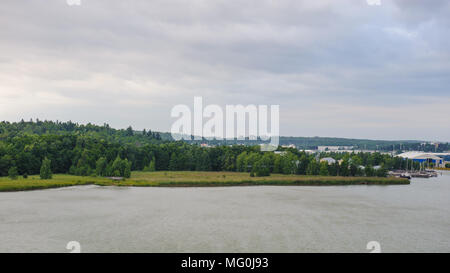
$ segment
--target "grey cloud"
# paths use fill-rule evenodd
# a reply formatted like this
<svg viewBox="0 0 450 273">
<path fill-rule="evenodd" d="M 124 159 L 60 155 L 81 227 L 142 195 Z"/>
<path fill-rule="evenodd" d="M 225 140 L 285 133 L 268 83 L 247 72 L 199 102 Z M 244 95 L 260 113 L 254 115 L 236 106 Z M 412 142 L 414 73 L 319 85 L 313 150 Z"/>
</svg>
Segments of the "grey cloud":
<svg viewBox="0 0 450 273">
<path fill-rule="evenodd" d="M 437 20 L 441 23 L 446 22 L 448 23 L 448 16 L 450 9 L 450 4 L 448 1 L 444 0 L 422 1 L 424 0 L 395 0 L 393 1 L 397 8 L 394 14 L 401 20 L 410 25 L 415 26 L 422 23 L 433 20 Z"/>
<path fill-rule="evenodd" d="M 285 135 L 341 135 L 370 137 L 368 132 L 386 134 L 386 138 L 411 138 L 392 129 L 392 123 L 402 126 L 404 119 L 390 119 L 376 110 L 397 114 L 395 106 L 407 111 L 418 105 L 442 115 L 444 110 L 438 102 L 448 100 L 450 81 L 448 20 L 445 15 L 449 6 L 446 1 L 383 1 L 381 6 L 369 6 L 363 1 L 281 1 L 231 1 L 153 1 L 83 0 L 80 7 L 69 7 L 64 0 L 40 1 L 20 1 L 6 0 L 0 7 L 0 98 L 5 106 L 0 111 L 2 119 L 16 119 L 43 116 L 47 118 L 101 122 L 108 121 L 114 126 L 133 125 L 138 128 L 150 127 L 161 130 L 169 130 L 172 121 L 169 115 L 171 106 L 180 103 L 192 104 L 193 95 L 202 95 L 207 103 L 279 104 L 286 118 L 281 117 Z M 359 131 L 360 122 L 353 119 L 356 114 L 361 120 L 379 117 L 376 126 L 386 125 L 386 129 Z M 425 133 L 421 138 L 450 139 L 449 133 L 441 132 Z M 342 109 L 338 120 L 324 118 L 336 113 L 329 105 Z M 366 114 L 357 106 L 370 103 L 372 108 Z"/>
</svg>

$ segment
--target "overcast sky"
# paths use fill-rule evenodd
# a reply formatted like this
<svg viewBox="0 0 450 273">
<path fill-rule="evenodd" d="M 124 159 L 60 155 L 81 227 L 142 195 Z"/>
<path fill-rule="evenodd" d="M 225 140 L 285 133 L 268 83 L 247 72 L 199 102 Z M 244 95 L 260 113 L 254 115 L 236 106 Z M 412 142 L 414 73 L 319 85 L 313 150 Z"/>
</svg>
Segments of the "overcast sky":
<svg viewBox="0 0 450 273">
<path fill-rule="evenodd" d="M 450 0 L 381 0 L 381 5 L 368 5 L 366 0 L 291 0 L 207 0 L 161 1 L 81 0 L 81 6 L 70 6 L 63 0 L 2 0 L 0 7 L 0 120 L 16 121 L 33 118 L 101 124 L 105 122 L 118 129 L 131 125 L 136 129 L 150 128 L 154 130 L 169 131 L 175 119 L 170 117 L 171 108 L 177 104 L 193 105 L 193 96 L 203 96 L 204 104 L 280 104 L 280 135 L 305 136 L 326 136 L 379 139 L 416 139 L 450 141 Z"/>
</svg>

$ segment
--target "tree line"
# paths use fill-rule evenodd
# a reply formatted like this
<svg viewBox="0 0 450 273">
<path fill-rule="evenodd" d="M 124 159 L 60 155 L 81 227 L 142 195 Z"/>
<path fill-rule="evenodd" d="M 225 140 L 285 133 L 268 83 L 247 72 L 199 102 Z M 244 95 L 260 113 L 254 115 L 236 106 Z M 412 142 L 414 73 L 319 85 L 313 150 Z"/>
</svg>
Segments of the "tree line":
<svg viewBox="0 0 450 273">
<path fill-rule="evenodd" d="M 88 136 L 104 139 L 111 142 L 143 144 L 150 143 L 159 143 L 172 140 L 170 133 L 163 133 L 150 130 L 136 131 L 130 126 L 125 129 L 116 129 L 112 128 L 106 123 L 101 126 L 89 123 L 85 125 L 71 122 L 49 121 L 43 121 L 36 119 L 35 121 L 31 120 L 30 121 L 10 122 L 4 121 L 0 122 L 0 140 L 6 140 L 17 136 L 36 135 L 65 135 L 70 134 Z"/>
<path fill-rule="evenodd" d="M 50 173 L 65 173 L 83 176 L 93 175 L 104 176 L 116 176 L 129 177 L 131 172 L 135 170 L 156 171 L 170 170 L 175 171 L 230 171 L 247 172 L 255 176 L 263 176 L 272 173 L 291 174 L 357 176 L 361 175 L 374 176 L 385 176 L 387 170 L 405 168 L 408 163 L 403 159 L 378 153 L 342 154 L 331 154 L 337 160 L 341 161 L 329 165 L 325 162 L 320 162 L 320 159 L 330 154 L 310 154 L 294 149 L 284 149 L 280 147 L 281 154 L 276 154 L 272 152 L 261 152 L 259 146 L 234 145 L 230 146 L 202 147 L 198 145 L 179 142 L 145 143 L 147 144 L 113 142 L 101 137 L 95 136 L 71 134 L 61 135 L 37 135 L 18 135 L 0 140 L 0 175 L 5 176 L 16 173 L 22 175 L 40 174 L 44 162 L 50 166 Z M 377 171 L 372 167 L 380 166 Z"/>
<path fill-rule="evenodd" d="M 48 121 L 37 120 L 14 122 L 0 121 L 0 140 L 17 136 L 30 135 L 60 135 L 71 134 L 89 136 L 97 138 L 101 138 L 111 142 L 139 144 L 156 144 L 165 142 L 174 141 L 169 133 L 158 132 L 150 130 L 136 131 L 130 126 L 125 129 L 116 129 L 112 128 L 106 123 L 100 126 L 89 123 L 85 125 L 72 122 Z M 450 150 L 450 143 L 444 143 L 435 144 L 427 143 L 423 143 L 416 141 L 391 141 L 337 138 L 319 137 L 286 137 L 280 136 L 280 145 L 287 145 L 294 144 L 297 148 L 314 150 L 319 146 L 352 146 L 356 149 L 366 149 L 382 151 L 397 151 L 395 152 L 408 151 L 443 152 Z M 218 146 L 225 145 L 244 145 L 251 146 L 258 145 L 265 142 L 260 140 L 251 140 L 247 138 L 243 140 L 210 140 L 206 139 L 196 140 L 191 136 L 192 139 L 184 141 L 190 144 L 198 144 L 205 143 Z"/>
</svg>

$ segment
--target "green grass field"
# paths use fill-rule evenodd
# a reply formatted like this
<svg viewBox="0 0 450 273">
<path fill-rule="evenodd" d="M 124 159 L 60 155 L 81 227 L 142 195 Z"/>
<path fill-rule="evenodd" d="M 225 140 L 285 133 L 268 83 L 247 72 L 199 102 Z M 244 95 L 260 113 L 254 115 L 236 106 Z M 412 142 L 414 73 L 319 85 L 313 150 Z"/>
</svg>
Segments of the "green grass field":
<svg viewBox="0 0 450 273">
<path fill-rule="evenodd" d="M 268 177 L 250 177 L 248 173 L 226 172 L 180 172 L 163 171 L 159 172 L 133 172 L 131 178 L 121 181 L 113 181 L 107 178 L 97 177 L 85 177 L 60 174 L 54 175 L 52 180 L 42 180 L 37 176 L 31 176 L 26 179 L 21 177 L 16 180 L 12 180 L 6 177 L 0 177 L 0 191 L 18 191 L 42 189 L 93 184 L 103 186 L 112 186 L 169 187 L 234 186 L 267 185 L 312 185 L 316 186 L 337 185 L 378 185 L 409 184 L 409 180 L 396 178 L 360 177 L 307 176 L 273 174 Z"/>
</svg>

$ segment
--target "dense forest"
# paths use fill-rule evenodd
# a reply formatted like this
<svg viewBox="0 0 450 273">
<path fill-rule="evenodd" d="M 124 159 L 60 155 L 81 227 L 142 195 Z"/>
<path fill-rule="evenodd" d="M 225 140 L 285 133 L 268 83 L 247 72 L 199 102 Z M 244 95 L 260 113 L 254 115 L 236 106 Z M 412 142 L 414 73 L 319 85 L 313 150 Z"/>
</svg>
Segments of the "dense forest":
<svg viewBox="0 0 450 273">
<path fill-rule="evenodd" d="M 143 144 L 148 143 L 158 143 L 162 141 L 171 141 L 172 139 L 169 133 L 153 132 L 151 130 L 147 130 L 137 133 L 130 126 L 126 129 L 113 129 L 106 123 L 102 126 L 94 125 L 89 123 L 85 125 L 74 123 L 70 121 L 66 122 L 41 121 L 37 118 L 36 121 L 31 120 L 27 121 L 13 122 L 13 123 L 4 121 L 0 123 L 0 140 L 9 139 L 18 136 L 41 135 L 78 135 L 89 136 L 94 138 L 103 139 L 110 142 Z"/>
<path fill-rule="evenodd" d="M 40 173 L 44 163 L 49 165 L 52 173 L 67 173 L 77 175 L 121 176 L 128 177 L 133 170 L 160 171 L 164 170 L 228 171 L 248 172 L 252 175 L 263 176 L 273 173 L 319 175 L 362 176 L 385 176 L 388 170 L 405 168 L 408 163 L 402 159 L 378 153 L 340 154 L 342 153 L 331 154 L 333 158 L 341 161 L 333 164 L 319 162 L 321 158 L 330 156 L 330 153 L 310 154 L 290 148 L 279 148 L 279 152 L 261 152 L 259 146 L 233 145 L 224 145 L 209 147 L 178 141 L 170 141 L 167 135 L 149 130 L 137 132 L 130 127 L 124 130 L 111 129 L 107 124 L 100 126 L 88 124 L 82 125 L 70 122 L 36 121 L 14 123 L 4 122 L 0 123 L 0 175 L 5 176 L 9 174 L 27 175 Z"/>
</svg>

